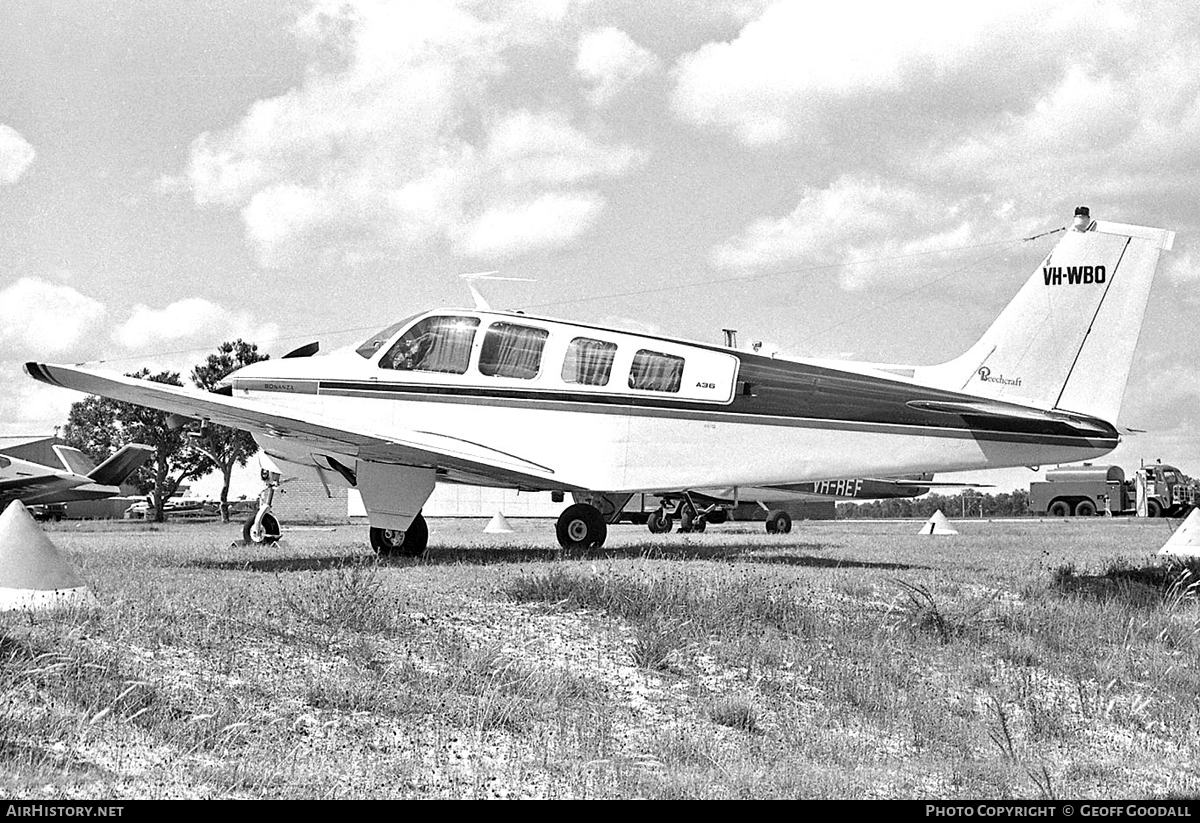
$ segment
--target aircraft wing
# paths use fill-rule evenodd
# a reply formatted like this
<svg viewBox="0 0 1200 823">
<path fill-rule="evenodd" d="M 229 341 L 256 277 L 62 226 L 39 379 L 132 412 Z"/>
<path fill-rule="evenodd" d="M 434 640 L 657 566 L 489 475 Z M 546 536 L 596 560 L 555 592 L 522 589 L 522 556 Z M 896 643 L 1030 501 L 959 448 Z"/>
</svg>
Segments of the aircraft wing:
<svg viewBox="0 0 1200 823">
<path fill-rule="evenodd" d="M 47 473 L 29 476 L 12 477 L 0 479 L 0 509 L 6 508 L 13 500 L 36 501 L 48 496 L 66 492 L 87 482 L 85 478 L 78 478 L 47 472 Z"/>
<path fill-rule="evenodd" d="M 376 462 L 441 468 L 515 484 L 545 485 L 555 474 L 549 467 L 470 441 L 430 432 L 394 429 L 384 433 L 307 413 L 302 416 L 293 410 L 258 400 L 238 398 L 78 367 L 27 362 L 25 372 L 38 381 L 244 430 L 258 432 L 310 447 L 314 452 L 337 452 Z M 555 487 L 562 487 L 561 481 L 554 481 Z"/>
</svg>

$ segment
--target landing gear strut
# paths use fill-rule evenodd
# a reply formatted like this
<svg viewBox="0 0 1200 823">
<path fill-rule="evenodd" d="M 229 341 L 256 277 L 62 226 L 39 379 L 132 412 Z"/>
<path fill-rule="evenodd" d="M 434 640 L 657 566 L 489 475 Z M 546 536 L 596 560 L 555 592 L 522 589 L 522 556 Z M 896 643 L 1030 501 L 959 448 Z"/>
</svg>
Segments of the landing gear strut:
<svg viewBox="0 0 1200 823">
<path fill-rule="evenodd" d="M 280 474 L 263 468 L 260 475 L 266 485 L 259 496 L 258 510 L 246 520 L 243 526 L 243 537 L 245 545 L 268 545 L 276 543 L 281 538 L 281 530 L 278 520 L 270 511 L 276 489 L 280 484 Z"/>
<path fill-rule="evenodd" d="M 415 557 L 422 557 L 427 549 L 429 532 L 427 524 L 422 514 L 418 513 L 407 530 L 402 531 L 372 527 L 370 531 L 370 541 L 372 547 L 380 557 L 402 556 Z"/>
<path fill-rule="evenodd" d="M 607 527 L 601 512 L 591 504 L 577 503 L 568 507 L 559 517 L 556 526 L 557 540 L 563 549 L 588 549 L 602 547 L 607 535 Z"/>
</svg>

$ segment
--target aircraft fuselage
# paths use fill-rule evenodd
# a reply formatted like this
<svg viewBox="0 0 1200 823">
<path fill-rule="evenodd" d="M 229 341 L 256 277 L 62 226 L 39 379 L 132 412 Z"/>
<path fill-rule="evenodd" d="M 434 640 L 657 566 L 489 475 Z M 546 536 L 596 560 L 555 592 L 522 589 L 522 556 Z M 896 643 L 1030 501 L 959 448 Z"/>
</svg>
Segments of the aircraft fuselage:
<svg viewBox="0 0 1200 823">
<path fill-rule="evenodd" d="M 484 475 L 440 466 L 439 481 L 568 490 L 663 491 L 709 487 L 795 484 L 849 476 L 893 476 L 912 473 L 1069 462 L 1102 455 L 1115 447 L 1120 437 L 1111 424 L 1094 418 L 1046 412 L 1012 404 L 995 404 L 993 414 L 973 414 L 970 404 L 979 398 L 918 385 L 900 378 L 839 371 L 823 366 L 703 345 L 500 312 L 445 310 L 423 314 L 382 340 L 368 357 L 353 354 L 265 361 L 247 367 L 232 375 L 233 398 L 251 398 L 283 409 L 378 432 L 435 432 L 443 439 L 481 446 L 544 469 L 541 482 L 526 475 L 510 484 L 495 472 Z M 406 331 L 429 319 L 470 325 L 477 331 L 460 354 L 462 373 L 387 367 Z M 535 330 L 541 344 L 536 364 L 526 362 L 519 376 L 500 375 L 485 348 L 486 332 L 497 326 Z M 293 463 L 327 469 L 322 454 L 352 468 L 357 454 L 314 452 L 306 442 L 269 429 L 255 432 L 266 453 Z M 571 349 L 582 339 L 606 348 L 606 380 L 583 383 Z"/>
</svg>

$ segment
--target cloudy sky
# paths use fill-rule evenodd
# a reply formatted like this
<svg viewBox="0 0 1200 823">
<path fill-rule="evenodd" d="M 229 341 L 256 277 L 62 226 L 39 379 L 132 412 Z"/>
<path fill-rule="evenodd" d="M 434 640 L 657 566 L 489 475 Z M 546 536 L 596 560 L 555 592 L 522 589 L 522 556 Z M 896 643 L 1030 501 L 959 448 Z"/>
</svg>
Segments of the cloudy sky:
<svg viewBox="0 0 1200 823">
<path fill-rule="evenodd" d="M 1175 229 L 1177 243 L 1161 264 L 1120 423 L 1144 430 L 1113 455 L 1128 468 L 1159 457 L 1200 475 L 1200 360 L 1194 354 L 1200 278 L 1193 263 L 1200 222 L 1200 6 L 1190 2 L 923 3 L 649 0 L 360 2 L 221 0 L 171 4 L 146 0 L 9 0 L 0 7 L 0 434 L 50 435 L 77 395 L 32 383 L 19 369 L 26 359 L 186 370 L 222 340 L 243 336 L 276 356 L 314 339 L 333 350 L 425 307 L 471 305 L 461 274 L 487 270 L 535 281 L 481 284 L 493 305 L 717 343 L 725 327 L 783 353 L 909 363 L 936 363 L 962 352 L 978 337 L 1050 248 L 1053 239 L 1023 240 L 1067 223 L 1079 203 L 1101 218 Z M 1018 470 L 973 477 L 1011 487 L 1032 477 Z"/>
</svg>

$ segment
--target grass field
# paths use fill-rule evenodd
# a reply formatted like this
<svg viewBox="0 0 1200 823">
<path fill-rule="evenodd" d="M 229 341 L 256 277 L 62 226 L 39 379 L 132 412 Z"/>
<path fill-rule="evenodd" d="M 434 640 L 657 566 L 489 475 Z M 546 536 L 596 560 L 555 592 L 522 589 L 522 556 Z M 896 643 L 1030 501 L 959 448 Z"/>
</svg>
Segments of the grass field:
<svg viewBox="0 0 1200 823">
<path fill-rule="evenodd" d="M 513 535 L 483 535 L 484 520 L 432 520 L 430 558 L 377 563 L 365 545 L 365 528 L 290 529 L 280 547 L 231 547 L 241 528 L 210 523 L 48 525 L 49 538 L 71 556 L 101 605 L 92 611 L 1 615 L 0 796 L 52 798 L 1121 798 L 1194 797 L 1200 794 L 1200 611 L 1188 573 L 1153 556 L 1178 522 L 1094 519 L 1090 521 L 957 521 L 958 537 L 918 536 L 919 522 L 804 522 L 789 535 L 767 536 L 758 524 L 726 524 L 699 535 L 650 535 L 642 526 L 613 527 L 604 551 L 571 557 L 554 550 L 552 521 L 515 521 Z"/>
</svg>

